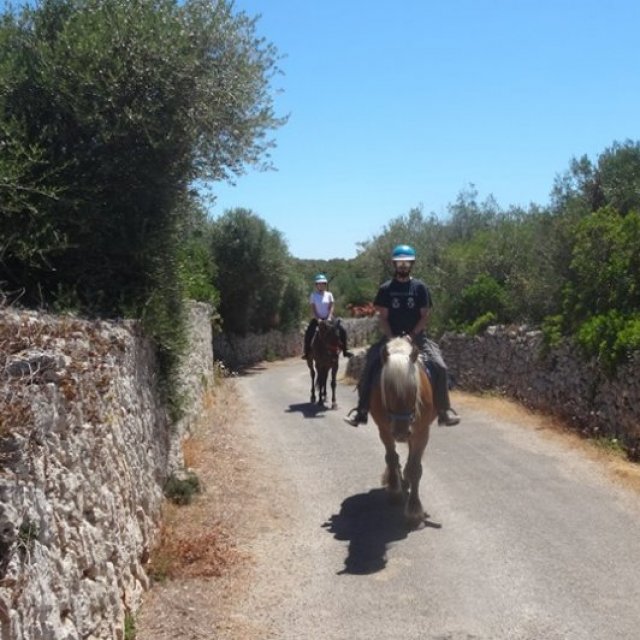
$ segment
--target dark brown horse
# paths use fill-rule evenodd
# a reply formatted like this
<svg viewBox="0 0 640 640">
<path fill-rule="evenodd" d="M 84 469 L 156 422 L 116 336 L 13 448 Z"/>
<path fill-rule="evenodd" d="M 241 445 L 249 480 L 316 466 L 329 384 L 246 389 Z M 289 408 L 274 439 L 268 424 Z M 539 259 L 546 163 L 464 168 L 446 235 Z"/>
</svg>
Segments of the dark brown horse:
<svg viewBox="0 0 640 640">
<path fill-rule="evenodd" d="M 327 384 L 329 375 L 331 371 L 331 409 L 337 409 L 336 394 L 336 377 L 338 369 L 339 355 L 342 348 L 337 322 L 330 320 L 319 320 L 316 332 L 312 340 L 311 347 L 307 361 L 311 377 L 311 402 L 316 403 L 316 387 L 318 394 L 318 404 L 325 405 L 327 396 Z"/>
<path fill-rule="evenodd" d="M 418 348 L 405 338 L 399 337 L 392 339 L 382 347 L 382 368 L 379 382 L 372 390 L 370 412 L 378 427 L 380 437 L 385 448 L 386 469 L 382 479 L 391 500 L 405 503 L 405 515 L 410 526 L 418 526 L 426 517 L 419 496 L 419 485 L 422 473 L 422 457 L 428 442 L 431 424 L 437 414 L 434 405 L 431 383 L 420 360 Z M 396 450 L 396 442 L 406 442 L 408 446 L 408 458 L 402 472 L 399 456 Z"/>
</svg>

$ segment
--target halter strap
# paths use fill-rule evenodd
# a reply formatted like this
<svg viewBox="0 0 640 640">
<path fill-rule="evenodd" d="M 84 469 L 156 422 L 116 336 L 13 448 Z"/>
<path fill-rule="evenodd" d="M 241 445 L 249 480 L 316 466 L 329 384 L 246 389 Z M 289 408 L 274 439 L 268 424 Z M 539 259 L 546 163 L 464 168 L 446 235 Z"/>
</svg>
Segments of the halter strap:
<svg viewBox="0 0 640 640">
<path fill-rule="evenodd" d="M 405 420 L 409 421 L 409 422 L 413 420 L 415 416 L 415 412 L 403 413 L 395 413 L 389 412 L 388 414 L 389 418 L 397 420 Z"/>
</svg>

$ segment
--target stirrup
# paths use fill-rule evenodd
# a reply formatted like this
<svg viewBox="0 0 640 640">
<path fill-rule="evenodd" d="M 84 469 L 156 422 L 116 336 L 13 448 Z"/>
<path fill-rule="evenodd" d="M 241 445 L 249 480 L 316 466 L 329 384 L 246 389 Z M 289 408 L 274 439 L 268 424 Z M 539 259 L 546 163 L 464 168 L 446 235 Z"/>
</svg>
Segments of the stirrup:
<svg viewBox="0 0 640 640">
<path fill-rule="evenodd" d="M 453 426 L 457 425 L 461 421 L 457 413 L 454 409 L 450 408 L 444 411 L 443 411 L 438 414 L 438 425 Z M 454 414 L 452 417 L 450 413 Z"/>
<path fill-rule="evenodd" d="M 362 410 L 356 407 L 348 412 L 347 417 L 343 418 L 349 425 L 357 427 L 361 424 L 367 424 L 368 417 L 366 413 Z M 352 418 L 350 417 L 354 412 L 355 414 Z"/>
</svg>

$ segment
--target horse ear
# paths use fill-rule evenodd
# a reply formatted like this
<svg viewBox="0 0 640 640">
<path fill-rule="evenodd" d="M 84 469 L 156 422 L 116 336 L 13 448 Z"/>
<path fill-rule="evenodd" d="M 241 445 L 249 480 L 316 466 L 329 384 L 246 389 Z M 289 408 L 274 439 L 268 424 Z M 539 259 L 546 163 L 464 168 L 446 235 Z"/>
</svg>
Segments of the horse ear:
<svg viewBox="0 0 640 640">
<path fill-rule="evenodd" d="M 419 353 L 419 349 L 414 343 L 412 346 L 412 351 L 410 357 L 411 362 L 415 363 L 418 357 Z"/>
<path fill-rule="evenodd" d="M 382 346 L 381 353 L 381 357 L 383 365 L 387 362 L 389 356 L 389 352 L 388 343 L 386 343 Z"/>
</svg>

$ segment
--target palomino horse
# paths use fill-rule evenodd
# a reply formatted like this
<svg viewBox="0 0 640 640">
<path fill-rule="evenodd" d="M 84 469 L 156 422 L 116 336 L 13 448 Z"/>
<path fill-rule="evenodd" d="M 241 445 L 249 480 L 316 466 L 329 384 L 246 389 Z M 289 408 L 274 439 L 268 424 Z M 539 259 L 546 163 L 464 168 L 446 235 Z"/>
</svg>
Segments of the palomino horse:
<svg viewBox="0 0 640 640">
<path fill-rule="evenodd" d="M 331 389 L 332 393 L 331 402 L 331 409 L 337 409 L 336 394 L 336 378 L 338 367 L 339 352 L 342 348 L 337 322 L 329 320 L 318 320 L 318 327 L 311 344 L 311 349 L 307 361 L 311 377 L 311 402 L 316 403 L 316 386 L 318 393 L 318 404 L 325 404 L 327 395 L 327 384 L 329 373 L 331 371 Z"/>
<path fill-rule="evenodd" d="M 382 366 L 379 383 L 371 390 L 370 412 L 378 427 L 380 437 L 386 450 L 386 469 L 382 480 L 392 501 L 405 503 L 405 515 L 410 526 L 418 526 L 426 517 L 419 496 L 419 485 L 422 473 L 422 457 L 428 442 L 431 424 L 437 414 L 434 404 L 431 383 L 419 356 L 419 349 L 403 337 L 395 337 L 383 345 L 381 354 Z M 408 442 L 408 457 L 402 473 L 399 456 L 396 450 L 396 442 Z"/>
</svg>

